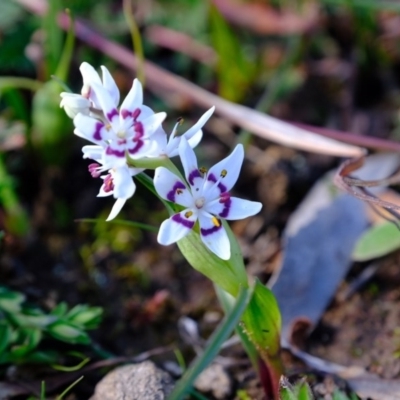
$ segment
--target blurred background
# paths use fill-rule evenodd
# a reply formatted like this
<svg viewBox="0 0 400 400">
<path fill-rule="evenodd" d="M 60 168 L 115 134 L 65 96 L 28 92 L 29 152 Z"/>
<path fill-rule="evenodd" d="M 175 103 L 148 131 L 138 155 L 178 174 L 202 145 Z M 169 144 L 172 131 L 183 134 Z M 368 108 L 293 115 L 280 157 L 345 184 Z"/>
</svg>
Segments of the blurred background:
<svg viewBox="0 0 400 400">
<path fill-rule="evenodd" d="M 196 320 L 204 337 L 209 334 L 223 315 L 216 301 L 212 284 L 189 267 L 175 246 L 162 247 L 156 243 L 156 232 L 139 228 L 131 222 L 157 227 L 167 216 L 160 203 L 139 184 L 136 194 L 126 205 L 116 222 L 105 223 L 114 199 L 96 197 L 101 184 L 87 172 L 88 160 L 82 160 L 81 147 L 88 143 L 74 135 L 72 122 L 59 107 L 62 80 L 76 93 L 80 93 L 82 82 L 79 67 L 84 60 L 98 69 L 102 64 L 108 68 L 119 86 L 122 97 L 128 92 L 136 74 L 95 43 L 98 38 L 105 38 L 132 51 L 132 41 L 122 2 L 111 0 L 52 0 L 44 13 L 46 2 L 2 0 L 0 7 L 0 225 L 1 229 L 0 284 L 25 295 L 28 302 L 47 312 L 63 301 L 71 307 L 81 303 L 103 308 L 103 323 L 92 333 L 97 349 L 81 350 L 99 358 L 99 348 L 116 355 L 129 355 L 171 344 L 190 356 L 192 350 L 183 345 L 176 322 L 183 314 Z M 328 128 L 356 138 L 361 147 L 366 136 L 398 141 L 400 133 L 400 4 L 394 1 L 353 0 L 149 0 L 131 2 L 135 20 L 140 30 L 145 59 L 195 85 L 228 100 L 291 122 Z M 338 158 L 307 153 L 283 147 L 244 131 L 217 112 L 205 126 L 203 142 L 196 151 L 203 165 L 209 166 L 228 154 L 237 142 L 245 143 L 247 158 L 236 191 L 237 195 L 262 202 L 264 206 L 259 216 L 231 224 L 240 241 L 249 272 L 266 282 L 279 263 L 282 255 L 281 234 L 290 216 L 316 181 L 328 171 L 338 166 Z M 168 116 L 163 128 L 169 133 L 178 117 L 184 117 L 183 133 L 209 108 L 193 100 L 194 87 L 187 86 L 187 96 L 183 90 L 174 91 L 154 72 L 149 71 L 144 103 L 157 112 L 166 111 Z M 81 29 L 74 43 L 58 25 L 56 15 L 67 8 L 74 19 L 90 32 L 85 39 Z M 48 341 L 41 348 L 57 352 L 57 363 L 68 363 L 69 345 Z M 87 398 L 99 376 L 95 374 L 80 383 L 76 398 Z M 3 360 L 0 376 L 5 376 L 8 366 L 23 358 Z M 27 370 L 30 379 L 47 376 L 48 372 Z M 241 386 L 258 385 L 242 381 Z"/>
</svg>

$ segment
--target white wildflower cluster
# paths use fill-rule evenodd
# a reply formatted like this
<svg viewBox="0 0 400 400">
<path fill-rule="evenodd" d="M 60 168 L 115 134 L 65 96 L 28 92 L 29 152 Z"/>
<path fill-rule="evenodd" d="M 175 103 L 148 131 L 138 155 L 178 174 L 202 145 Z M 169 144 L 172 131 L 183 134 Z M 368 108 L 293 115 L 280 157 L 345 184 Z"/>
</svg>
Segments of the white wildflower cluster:
<svg viewBox="0 0 400 400">
<path fill-rule="evenodd" d="M 164 112 L 156 113 L 143 103 L 143 91 L 140 83 L 136 78 L 130 91 L 119 107 L 120 95 L 117 85 L 108 70 L 102 65 L 102 79 L 92 66 L 85 62 L 79 67 L 83 78 L 82 94 L 61 93 L 61 106 L 73 120 L 75 127 L 75 134 L 94 143 L 83 147 L 83 157 L 95 161 L 89 165 L 89 171 L 94 178 L 101 178 L 103 182 L 98 196 L 113 196 L 116 200 L 107 221 L 117 216 L 127 199 L 133 196 L 136 187 L 132 177 L 144 170 L 140 168 L 133 168 L 126 162 L 129 158 L 136 160 L 147 158 L 152 158 L 180 156 L 185 172 L 186 182 L 162 166 L 155 169 L 154 185 L 160 196 L 183 207 L 182 211 L 163 222 L 158 235 L 159 243 L 166 245 L 176 242 L 188 234 L 198 221 L 201 239 L 210 250 L 222 259 L 230 259 L 230 248 L 229 239 L 220 219 L 234 220 L 245 218 L 259 212 L 262 207 L 259 203 L 232 197 L 229 192 L 238 178 L 244 156 L 243 147 L 239 144 L 230 155 L 207 171 L 198 167 L 196 157 L 193 149 L 202 139 L 202 128 L 214 111 L 214 107 L 207 111 L 194 126 L 181 135 L 177 136 L 177 123 L 169 137 L 161 126 L 166 116 Z"/>
</svg>

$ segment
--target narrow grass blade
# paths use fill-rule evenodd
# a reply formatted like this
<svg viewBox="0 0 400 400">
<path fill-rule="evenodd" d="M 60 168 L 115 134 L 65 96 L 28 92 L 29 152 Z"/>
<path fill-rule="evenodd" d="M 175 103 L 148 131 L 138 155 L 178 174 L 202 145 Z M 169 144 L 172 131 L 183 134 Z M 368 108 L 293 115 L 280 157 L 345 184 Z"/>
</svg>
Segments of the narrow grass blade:
<svg viewBox="0 0 400 400">
<path fill-rule="evenodd" d="M 229 336 L 237 325 L 251 298 L 252 294 L 252 290 L 247 288 L 241 288 L 235 304 L 231 311 L 224 319 L 217 329 L 214 332 L 210 338 L 203 354 L 196 358 L 193 364 L 189 368 L 178 382 L 168 400 L 179 400 L 183 399 L 185 395 L 189 393 L 195 380 L 198 376 L 211 362 L 215 358 L 224 342 Z"/>
</svg>

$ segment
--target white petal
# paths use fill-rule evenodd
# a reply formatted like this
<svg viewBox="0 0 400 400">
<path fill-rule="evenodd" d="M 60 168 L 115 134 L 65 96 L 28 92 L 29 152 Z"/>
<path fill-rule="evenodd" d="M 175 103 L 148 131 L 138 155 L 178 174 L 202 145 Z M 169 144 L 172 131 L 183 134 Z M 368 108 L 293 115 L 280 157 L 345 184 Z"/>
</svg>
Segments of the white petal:
<svg viewBox="0 0 400 400">
<path fill-rule="evenodd" d="M 198 216 L 200 227 L 200 233 L 201 239 L 208 249 L 222 259 L 227 260 L 230 258 L 230 242 L 227 234 L 221 222 L 221 221 L 216 220 L 215 224 L 210 217 L 201 212 L 200 212 Z"/>
<path fill-rule="evenodd" d="M 136 189 L 136 186 L 133 180 L 128 167 L 124 167 L 120 168 L 116 168 L 112 173 L 113 177 L 114 188 L 113 193 L 115 198 L 119 198 L 126 199 L 132 197 Z"/>
<path fill-rule="evenodd" d="M 102 71 L 102 75 L 103 85 L 110 95 L 111 97 L 114 101 L 114 106 L 117 107 L 119 103 L 120 95 L 120 93 L 115 81 L 106 67 L 102 66 L 101 67 Z"/>
<path fill-rule="evenodd" d="M 174 215 L 165 221 L 161 224 L 157 239 L 160 244 L 164 245 L 168 245 L 173 243 L 181 239 L 189 233 L 193 227 L 196 221 L 197 217 L 196 213 L 190 210 L 186 210 Z"/>
<path fill-rule="evenodd" d="M 93 83 L 92 82 L 91 88 L 95 94 L 99 104 L 104 113 L 104 114 L 108 121 L 113 122 L 119 121 L 119 113 L 115 105 L 114 100 L 109 93 L 103 86 Z M 118 117 L 118 119 L 115 118 Z"/>
<path fill-rule="evenodd" d="M 82 137 L 94 143 L 99 144 L 103 144 L 105 140 L 109 140 L 113 138 L 111 134 L 104 126 L 103 122 L 82 114 L 77 114 L 73 120 L 75 127 L 74 133 L 78 136 Z"/>
<path fill-rule="evenodd" d="M 126 165 L 126 144 L 121 144 L 116 141 L 111 141 L 107 147 L 105 153 L 104 157 L 104 161 L 106 164 L 111 166 L 115 168 L 118 167 L 122 167 Z"/>
<path fill-rule="evenodd" d="M 120 109 L 121 115 L 123 115 L 125 110 L 131 113 L 136 109 L 141 107 L 139 106 L 142 106 L 143 100 L 143 91 L 142 86 L 139 80 L 135 79 L 133 82 L 132 88 L 130 90 L 128 94 L 121 105 Z"/>
<path fill-rule="evenodd" d="M 166 200 L 179 204 L 186 207 L 191 207 L 193 204 L 193 199 L 191 194 L 184 183 L 180 180 L 177 176 L 167 169 L 163 167 L 159 167 L 155 169 L 154 181 L 154 185 L 157 192 L 160 196 Z"/>
<path fill-rule="evenodd" d="M 161 112 L 152 115 L 140 122 L 143 124 L 144 132 L 144 137 L 148 137 L 154 134 L 158 131 L 166 117 L 166 113 L 165 112 Z"/>
<path fill-rule="evenodd" d="M 213 105 L 207 112 L 202 115 L 198 121 L 198 122 L 185 132 L 182 136 L 183 136 L 189 141 L 198 131 L 202 129 L 202 128 L 209 119 L 213 113 L 215 109 Z M 193 147 L 195 146 L 190 146 Z"/>
<path fill-rule="evenodd" d="M 106 221 L 109 221 L 115 218 L 119 213 L 124 205 L 126 201 L 126 199 L 118 198 L 120 199 L 117 199 L 113 206 L 111 211 Z"/>
<path fill-rule="evenodd" d="M 103 155 L 105 150 L 102 146 L 94 145 L 85 145 L 87 146 L 83 146 L 82 150 L 83 154 L 83 158 L 89 158 L 101 162 L 103 159 Z"/>
<path fill-rule="evenodd" d="M 243 162 L 244 154 L 243 146 L 239 143 L 234 149 L 230 155 L 222 160 L 216 164 L 208 171 L 206 180 L 208 180 L 204 186 L 204 190 L 209 191 L 211 187 L 213 194 L 210 194 L 210 198 L 216 198 L 220 192 L 227 192 L 232 189 L 233 186 L 236 182 L 239 176 L 240 170 L 242 167 Z M 214 182 L 219 181 L 219 185 L 218 191 Z"/>
<path fill-rule="evenodd" d="M 212 214 L 228 220 L 237 220 L 246 218 L 256 214 L 260 211 L 262 207 L 261 203 L 238 198 L 236 197 L 231 197 L 222 203 L 218 199 L 212 202 L 205 205 L 204 210 Z"/>
<path fill-rule="evenodd" d="M 144 168 L 139 168 L 129 167 L 129 172 L 131 176 L 133 176 L 137 175 L 145 170 Z"/>
<path fill-rule="evenodd" d="M 193 150 L 189 145 L 187 141 L 183 136 L 181 139 L 179 146 L 179 152 L 181 160 L 184 170 L 186 179 L 189 183 L 193 194 L 199 191 L 203 185 L 204 179 L 202 175 L 198 169 L 196 156 Z"/>
<path fill-rule="evenodd" d="M 175 137 L 170 137 L 165 154 L 170 158 L 174 157 L 179 154 L 179 147 L 182 137 L 178 136 L 173 136 Z M 202 130 L 200 128 L 188 141 L 189 146 L 193 149 L 194 148 L 198 145 L 202 138 L 203 134 Z"/>
<path fill-rule="evenodd" d="M 79 112 L 83 114 L 88 115 L 90 111 L 89 108 L 91 104 L 89 100 L 80 95 L 71 93 L 63 92 L 60 95 L 62 99 L 60 103 L 60 107 L 63 107 L 65 111 L 70 118 L 74 118 Z"/>
<path fill-rule="evenodd" d="M 155 114 L 153 110 L 149 107 L 144 105 L 141 105 L 140 108 L 141 112 L 138 118 L 139 121 L 143 120 L 149 117 L 154 114 Z"/>
<path fill-rule="evenodd" d="M 100 78 L 93 66 L 86 62 L 83 62 L 79 68 L 82 75 L 84 84 L 91 85 L 91 83 L 95 83 L 99 85 L 102 83 Z"/>
<path fill-rule="evenodd" d="M 161 155 L 166 155 L 167 143 L 167 135 L 163 128 L 160 126 L 151 137 L 151 139 L 155 144 L 155 149 L 154 147 L 155 152 L 155 156 L 157 157 Z"/>
<path fill-rule="evenodd" d="M 100 78 L 98 74 L 94 68 L 89 64 L 87 62 L 83 62 L 80 67 L 80 69 L 83 79 L 83 86 L 81 92 L 83 96 L 89 99 L 93 102 L 95 108 L 99 109 L 100 105 L 95 92 L 92 89 L 92 84 L 96 84 L 101 85 L 102 83 Z"/>
<path fill-rule="evenodd" d="M 199 144 L 203 136 L 203 134 L 202 130 L 200 130 L 196 132 L 188 141 L 189 146 L 193 149 L 194 148 Z"/>
</svg>

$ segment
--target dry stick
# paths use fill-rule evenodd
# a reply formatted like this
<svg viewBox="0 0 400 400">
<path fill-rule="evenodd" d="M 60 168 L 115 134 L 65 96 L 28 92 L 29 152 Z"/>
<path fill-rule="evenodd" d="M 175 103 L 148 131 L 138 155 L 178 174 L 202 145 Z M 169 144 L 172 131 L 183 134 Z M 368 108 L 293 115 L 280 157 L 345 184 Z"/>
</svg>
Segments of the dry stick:
<svg viewBox="0 0 400 400">
<path fill-rule="evenodd" d="M 400 142 L 370 136 L 360 135 L 334 129 L 314 126 L 302 123 L 287 121 L 290 123 L 301 128 L 308 130 L 317 134 L 347 143 L 377 150 L 383 150 L 395 152 L 396 151 L 400 151 Z"/>
<path fill-rule="evenodd" d="M 363 148 L 343 143 L 315 134 L 252 109 L 225 100 L 201 88 L 194 84 L 163 69 L 147 61 L 144 66 L 149 86 L 156 92 L 161 90 L 165 93 L 178 93 L 198 104 L 208 108 L 215 104 L 218 113 L 238 125 L 264 138 L 280 144 L 302 150 L 324 154 L 345 157 L 358 157 L 366 152 Z M 122 46 L 103 37 L 79 20 L 75 20 L 75 31 L 78 38 L 111 57 L 130 69 L 138 70 L 138 60 L 131 52 Z M 32 12 L 43 16 L 46 12 L 47 4 L 46 0 L 16 0 Z M 58 19 L 60 26 L 64 29 L 68 29 L 69 21 L 67 14 L 61 13 Z"/>
<path fill-rule="evenodd" d="M 379 206 L 384 208 L 396 218 L 399 219 L 400 215 L 398 213 L 400 210 L 400 206 L 380 199 L 371 193 L 366 190 L 368 189 L 358 186 L 352 186 L 351 183 L 346 182 L 346 177 L 348 177 L 351 172 L 355 171 L 360 168 L 363 164 L 365 157 L 361 157 L 357 159 L 346 160 L 339 168 L 334 178 L 334 181 L 337 186 L 346 192 L 371 205 Z"/>
</svg>

